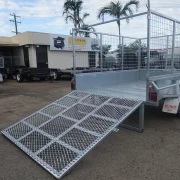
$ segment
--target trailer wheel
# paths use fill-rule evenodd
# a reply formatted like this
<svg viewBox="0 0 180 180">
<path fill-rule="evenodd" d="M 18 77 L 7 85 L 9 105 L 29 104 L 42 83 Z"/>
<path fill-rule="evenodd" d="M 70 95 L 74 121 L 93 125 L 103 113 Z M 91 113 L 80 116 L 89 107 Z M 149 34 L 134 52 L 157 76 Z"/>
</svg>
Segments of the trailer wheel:
<svg viewBox="0 0 180 180">
<path fill-rule="evenodd" d="M 24 77 L 19 73 L 17 73 L 16 78 L 17 82 L 23 82 L 24 81 Z"/>
<path fill-rule="evenodd" d="M 59 78 L 57 71 L 52 71 L 51 73 L 53 77 L 54 80 L 58 80 Z"/>
</svg>

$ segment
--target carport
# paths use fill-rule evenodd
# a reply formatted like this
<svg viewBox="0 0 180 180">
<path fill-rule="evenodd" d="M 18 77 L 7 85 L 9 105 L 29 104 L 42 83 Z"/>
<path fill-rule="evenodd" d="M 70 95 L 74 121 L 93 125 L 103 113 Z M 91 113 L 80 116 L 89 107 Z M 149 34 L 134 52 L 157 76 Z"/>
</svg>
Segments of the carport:
<svg viewBox="0 0 180 180">
<path fill-rule="evenodd" d="M 19 47 L 19 44 L 14 42 L 10 42 L 12 41 L 10 39 L 5 37 L 1 37 L 0 40 L 0 56 L 3 56 L 4 60 L 4 65 L 5 67 L 14 66 L 21 64 L 22 59 L 23 55 L 23 52 L 21 47 Z"/>
</svg>

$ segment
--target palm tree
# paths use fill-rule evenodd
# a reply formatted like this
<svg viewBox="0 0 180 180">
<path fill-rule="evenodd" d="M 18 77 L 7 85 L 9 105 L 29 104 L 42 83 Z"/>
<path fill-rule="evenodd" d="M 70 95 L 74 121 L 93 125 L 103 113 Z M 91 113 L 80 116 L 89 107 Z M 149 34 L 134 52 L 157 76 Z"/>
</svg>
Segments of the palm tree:
<svg viewBox="0 0 180 180">
<path fill-rule="evenodd" d="M 74 25 L 75 28 L 79 28 L 84 24 L 84 20 L 90 15 L 88 13 L 84 13 L 81 18 L 80 13 L 82 9 L 83 1 L 81 0 L 66 0 L 64 3 L 64 7 L 63 16 L 65 16 L 65 20 L 68 24 L 68 20 L 72 21 Z"/>
<path fill-rule="evenodd" d="M 115 18 L 128 17 L 129 15 L 133 15 L 133 9 L 132 11 L 131 6 L 133 6 L 133 4 L 136 8 L 137 11 L 139 7 L 139 1 L 137 0 L 131 0 L 128 2 L 123 6 L 121 2 L 120 1 L 116 2 L 111 1 L 109 4 L 101 8 L 99 11 L 98 17 L 99 19 L 104 17 L 105 14 L 107 14 Z M 120 21 L 117 21 L 118 26 L 119 30 L 119 36 L 121 36 L 121 32 L 120 27 L 121 26 Z M 129 19 L 126 19 L 127 23 L 129 23 Z"/>
<path fill-rule="evenodd" d="M 96 35 L 96 36 L 98 35 L 94 32 L 96 32 L 95 28 L 91 27 L 90 28 L 87 24 L 83 24 L 80 28 L 83 30 L 85 30 L 85 32 L 81 31 L 80 34 L 81 35 L 85 37 L 90 37 L 90 34 L 91 32 Z M 89 30 L 90 32 L 88 32 Z"/>
</svg>

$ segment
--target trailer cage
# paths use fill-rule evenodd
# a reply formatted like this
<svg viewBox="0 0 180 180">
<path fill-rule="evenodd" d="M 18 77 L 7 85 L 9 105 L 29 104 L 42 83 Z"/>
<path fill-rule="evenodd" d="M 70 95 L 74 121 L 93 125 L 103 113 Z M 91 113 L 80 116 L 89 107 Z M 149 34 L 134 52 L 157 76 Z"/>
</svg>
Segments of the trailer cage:
<svg viewBox="0 0 180 180">
<path fill-rule="evenodd" d="M 79 74 L 78 67 L 84 67 L 84 73 L 94 73 L 112 71 L 136 71 L 139 77 L 138 81 L 146 80 L 146 104 L 158 106 L 161 99 L 166 98 L 171 98 L 179 97 L 179 80 L 180 76 L 179 72 L 180 68 L 180 21 L 169 17 L 149 9 L 148 11 L 130 16 L 99 23 L 90 25 L 89 27 L 101 26 L 105 24 L 109 24 L 114 22 L 127 20 L 131 19 L 132 22 L 136 18 L 144 18 L 144 25 L 142 29 L 147 32 L 145 37 L 138 38 L 136 37 L 119 36 L 117 35 L 98 32 L 87 31 L 82 29 L 72 29 L 73 49 L 73 73 L 77 84 L 75 89 L 79 89 L 77 80 L 79 79 Z M 88 51 L 89 55 L 89 64 L 85 63 L 84 62 L 85 57 L 76 57 L 76 50 L 75 39 L 77 34 L 81 36 L 89 37 L 98 44 L 96 50 L 90 50 L 84 46 L 84 50 Z M 112 49 L 107 53 L 108 45 Z M 128 77 L 122 76 L 127 80 L 128 80 Z M 93 86 L 98 86 L 95 82 Z M 84 87 L 80 89 L 88 89 Z"/>
</svg>

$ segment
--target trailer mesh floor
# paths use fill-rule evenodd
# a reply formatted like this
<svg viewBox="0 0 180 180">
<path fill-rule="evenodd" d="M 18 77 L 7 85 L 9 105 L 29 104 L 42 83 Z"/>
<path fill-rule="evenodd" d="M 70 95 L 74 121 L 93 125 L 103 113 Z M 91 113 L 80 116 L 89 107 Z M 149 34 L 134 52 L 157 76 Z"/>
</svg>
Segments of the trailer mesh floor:
<svg viewBox="0 0 180 180">
<path fill-rule="evenodd" d="M 57 178 L 60 178 L 80 160 L 96 145 L 112 131 L 116 127 L 121 123 L 142 104 L 142 101 L 124 98 L 105 96 L 84 92 L 74 91 L 42 109 L 12 126 L 2 131 L 2 133 L 37 162 Z"/>
</svg>

